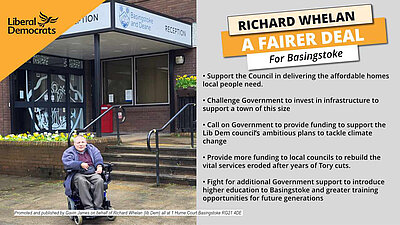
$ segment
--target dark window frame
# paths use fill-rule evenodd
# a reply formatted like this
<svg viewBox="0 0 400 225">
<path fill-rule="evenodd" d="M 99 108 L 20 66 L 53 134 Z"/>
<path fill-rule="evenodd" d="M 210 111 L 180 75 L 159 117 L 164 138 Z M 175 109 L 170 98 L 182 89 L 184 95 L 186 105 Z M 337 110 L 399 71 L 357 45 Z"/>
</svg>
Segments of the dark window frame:
<svg viewBox="0 0 400 225">
<path fill-rule="evenodd" d="M 159 53 L 142 55 L 134 56 L 134 82 L 136 86 L 137 84 L 136 64 L 136 58 L 143 58 L 161 55 L 167 55 L 167 62 L 166 64 L 168 68 L 167 75 L 167 102 L 153 103 L 145 103 L 137 104 L 137 89 L 135 85 L 134 93 L 135 101 L 135 105 L 140 106 L 144 106 L 163 105 L 169 105 L 170 103 L 170 71 L 171 69 L 169 63 L 170 58 L 169 57 L 169 53 L 167 52 L 165 53 Z"/>
<path fill-rule="evenodd" d="M 104 68 L 104 62 L 111 61 L 120 60 L 124 60 L 129 58 L 131 59 L 132 77 L 133 100 L 131 104 L 136 107 L 157 106 L 161 106 L 170 105 L 171 103 L 171 84 L 170 80 L 171 78 L 170 73 L 172 68 L 170 68 L 170 53 L 168 52 L 157 52 L 159 53 L 154 53 L 137 55 L 120 57 L 103 59 L 102 58 L 101 63 L 102 83 L 103 81 L 101 94 L 102 104 L 106 104 L 105 97 L 109 97 L 108 96 L 104 96 L 106 93 L 105 80 L 106 80 Z M 159 55 L 166 55 L 167 57 L 167 61 L 166 65 L 168 66 L 167 79 L 167 102 L 161 103 L 146 103 L 138 104 L 137 101 L 137 90 L 136 86 L 137 82 L 136 65 L 136 58 L 142 58 L 154 56 L 158 56 Z M 119 104 L 113 103 L 108 103 L 111 105 L 117 105 Z M 125 103 L 128 104 L 130 103 Z"/>
<path fill-rule="evenodd" d="M 134 75 L 134 71 L 133 64 L 134 64 L 132 56 L 128 56 L 126 57 L 114 58 L 101 60 L 101 65 L 102 83 L 102 89 L 101 94 L 102 104 L 106 104 L 105 98 L 107 97 L 107 98 L 109 97 L 104 95 L 106 95 L 108 91 L 106 87 L 106 78 L 104 62 L 114 61 L 118 61 L 123 60 L 130 59 L 131 67 L 131 72 L 132 78 L 131 87 L 132 91 L 134 86 L 134 81 L 133 77 Z M 108 104 L 113 105 L 117 105 L 120 103 L 106 103 Z M 131 104 L 133 105 L 135 104 L 134 99 Z M 122 103 L 125 104 L 130 104 L 128 103 Z M 115 99 L 115 96 L 114 97 Z"/>
</svg>

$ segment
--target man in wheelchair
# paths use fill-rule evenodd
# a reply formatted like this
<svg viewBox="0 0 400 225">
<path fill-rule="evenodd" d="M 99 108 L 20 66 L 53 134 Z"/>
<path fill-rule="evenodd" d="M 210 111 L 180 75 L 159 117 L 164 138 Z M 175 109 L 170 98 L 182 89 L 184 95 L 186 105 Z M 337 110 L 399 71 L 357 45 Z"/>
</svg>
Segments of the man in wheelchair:
<svg viewBox="0 0 400 225">
<path fill-rule="evenodd" d="M 104 185 L 104 181 L 101 175 L 103 171 L 103 159 L 99 150 L 93 144 L 88 144 L 84 136 L 79 135 L 74 138 L 74 145 L 65 150 L 62 157 L 62 161 L 67 172 L 67 176 L 64 184 L 65 190 L 65 194 L 70 197 L 72 196 L 72 184 L 77 190 L 84 210 L 103 210 Z"/>
</svg>

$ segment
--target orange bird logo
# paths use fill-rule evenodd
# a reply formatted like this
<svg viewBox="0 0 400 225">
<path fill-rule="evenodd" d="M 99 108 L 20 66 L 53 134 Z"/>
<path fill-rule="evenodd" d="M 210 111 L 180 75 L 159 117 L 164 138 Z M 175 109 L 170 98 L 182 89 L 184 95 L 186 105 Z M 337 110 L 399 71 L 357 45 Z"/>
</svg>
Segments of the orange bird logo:
<svg viewBox="0 0 400 225">
<path fill-rule="evenodd" d="M 41 11 L 39 16 L 42 22 L 43 23 L 39 22 L 38 21 L 39 26 L 44 27 L 45 25 L 45 24 L 49 23 L 53 23 L 57 22 L 58 18 L 57 16 L 57 18 L 49 17 L 45 15 L 44 15 Z"/>
</svg>

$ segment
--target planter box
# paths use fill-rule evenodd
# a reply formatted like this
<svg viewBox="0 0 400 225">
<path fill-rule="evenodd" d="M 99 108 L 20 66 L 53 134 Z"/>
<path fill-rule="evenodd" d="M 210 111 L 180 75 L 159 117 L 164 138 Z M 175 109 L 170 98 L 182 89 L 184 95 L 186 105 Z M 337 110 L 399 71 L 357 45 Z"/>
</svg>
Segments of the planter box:
<svg viewBox="0 0 400 225">
<path fill-rule="evenodd" d="M 192 87 L 190 88 L 181 88 L 176 90 L 177 96 L 180 97 L 192 97 L 196 96 L 196 88 Z"/>
<path fill-rule="evenodd" d="M 5 141 L 0 141 L 0 173 L 9 175 L 28 176 L 43 177 L 47 178 L 64 179 L 65 174 L 61 158 L 63 153 L 68 146 L 66 142 L 27 142 Z M 94 140 L 88 140 L 88 142 L 93 144 L 102 152 L 104 152 L 107 145 L 114 145 L 117 141 L 115 137 L 108 137 Z"/>
</svg>

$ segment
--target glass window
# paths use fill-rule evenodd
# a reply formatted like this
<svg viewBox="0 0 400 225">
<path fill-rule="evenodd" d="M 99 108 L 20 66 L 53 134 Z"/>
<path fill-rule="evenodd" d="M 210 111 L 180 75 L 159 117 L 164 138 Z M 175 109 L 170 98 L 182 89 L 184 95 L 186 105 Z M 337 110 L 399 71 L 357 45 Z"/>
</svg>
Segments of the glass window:
<svg viewBox="0 0 400 225">
<path fill-rule="evenodd" d="M 70 118 L 71 120 L 71 130 L 80 129 L 82 129 L 84 127 L 83 120 L 83 108 L 71 108 Z"/>
<path fill-rule="evenodd" d="M 70 91 L 69 89 L 70 95 L 70 102 L 78 103 L 82 103 L 83 101 L 83 76 L 71 75 L 70 76 Z"/>
<path fill-rule="evenodd" d="M 66 108 L 51 108 L 52 129 L 53 130 L 66 130 Z"/>
<path fill-rule="evenodd" d="M 51 77 L 51 87 L 50 85 L 51 91 L 51 95 L 50 97 L 52 102 L 65 102 L 66 100 L 66 79 L 64 75 L 58 75 L 52 74 Z"/>
<path fill-rule="evenodd" d="M 17 70 L 15 74 L 15 86 L 16 88 L 14 90 L 15 101 L 24 101 L 26 102 L 30 100 L 31 98 L 32 93 L 29 88 L 29 72 L 26 70 Z"/>
<path fill-rule="evenodd" d="M 168 63 L 168 57 L 167 53 L 162 55 L 143 57 L 139 57 L 135 58 L 136 80 L 136 103 L 139 104 L 162 103 L 168 103 L 168 76 L 169 72 Z"/>
<path fill-rule="evenodd" d="M 33 117 L 34 122 L 34 126 L 36 131 L 49 130 L 49 116 L 48 112 L 46 108 L 34 108 L 34 119 Z"/>
<path fill-rule="evenodd" d="M 27 131 L 31 131 L 31 127 L 32 123 L 31 120 L 32 116 L 32 112 L 31 108 L 16 108 L 14 110 L 14 128 L 16 133 L 21 134 L 19 133 L 24 133 Z"/>
<path fill-rule="evenodd" d="M 132 91 L 132 67 L 131 58 L 126 59 L 108 61 L 104 61 L 103 65 L 104 77 L 104 91 L 103 95 L 104 99 L 103 98 L 105 104 L 124 104 L 132 102 L 132 98 L 130 94 Z"/>
<path fill-rule="evenodd" d="M 36 102 L 41 101 L 48 101 L 48 97 L 47 86 L 47 74 L 39 73 L 34 73 L 33 80 L 34 97 L 34 101 Z"/>
</svg>

